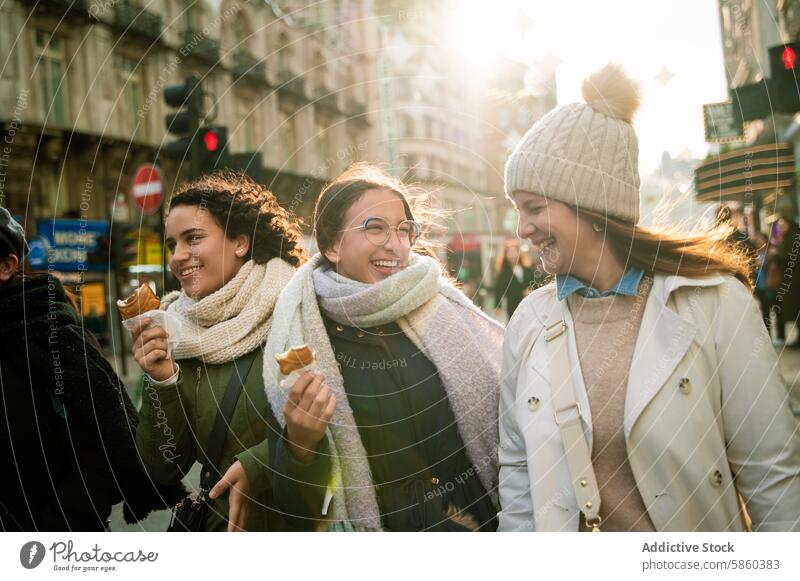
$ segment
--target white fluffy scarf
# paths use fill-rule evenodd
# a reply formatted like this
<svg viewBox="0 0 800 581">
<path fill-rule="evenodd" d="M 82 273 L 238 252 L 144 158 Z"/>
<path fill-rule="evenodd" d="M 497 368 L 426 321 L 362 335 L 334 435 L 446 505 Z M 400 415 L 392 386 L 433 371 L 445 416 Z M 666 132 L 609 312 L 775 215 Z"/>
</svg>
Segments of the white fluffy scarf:
<svg viewBox="0 0 800 581">
<path fill-rule="evenodd" d="M 274 258 L 265 264 L 257 264 L 251 260 L 245 263 L 230 281 L 217 291 L 199 300 L 192 299 L 182 291 L 170 293 L 162 299 L 161 308 L 181 320 L 181 336 L 173 352 L 175 360 L 197 358 L 208 364 L 219 364 L 234 360 L 264 344 L 271 327 L 271 316 L 278 297 L 295 272 L 295 268 L 280 258 Z"/>
<path fill-rule="evenodd" d="M 287 391 L 279 386 L 281 378 L 274 356 L 292 347 L 307 343 L 315 353 L 318 368 L 337 397 L 337 405 L 328 430 L 334 470 L 332 487 L 335 499 L 332 518 L 335 524 L 366 530 L 381 529 L 380 513 L 366 453 L 344 389 L 342 377 L 321 316 L 320 305 L 332 319 L 343 324 L 367 327 L 396 321 L 406 334 L 438 369 L 469 458 L 488 492 L 495 488 L 497 475 L 497 421 L 503 327 L 483 314 L 458 290 L 442 278 L 440 268 L 434 259 L 413 254 L 408 268 L 374 284 L 359 283 L 341 276 L 325 266 L 319 253 L 299 270 L 280 296 L 273 315 L 273 326 L 265 348 L 264 377 L 267 397 L 281 424 Z"/>
</svg>

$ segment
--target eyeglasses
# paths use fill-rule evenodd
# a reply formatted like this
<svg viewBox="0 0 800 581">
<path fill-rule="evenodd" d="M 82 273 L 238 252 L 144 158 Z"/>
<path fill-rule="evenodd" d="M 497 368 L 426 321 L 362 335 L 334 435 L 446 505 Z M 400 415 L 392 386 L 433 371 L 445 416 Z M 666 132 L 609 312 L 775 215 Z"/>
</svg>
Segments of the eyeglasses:
<svg viewBox="0 0 800 581">
<path fill-rule="evenodd" d="M 378 217 L 369 217 L 359 226 L 343 230 L 342 232 L 357 230 L 361 230 L 368 241 L 374 245 L 379 246 L 385 245 L 389 240 L 393 230 L 397 231 L 398 238 L 401 244 L 408 244 L 409 247 L 414 245 L 420 236 L 421 230 L 421 224 L 412 220 L 406 220 L 401 222 L 396 226 L 391 226 L 385 219 Z"/>
</svg>

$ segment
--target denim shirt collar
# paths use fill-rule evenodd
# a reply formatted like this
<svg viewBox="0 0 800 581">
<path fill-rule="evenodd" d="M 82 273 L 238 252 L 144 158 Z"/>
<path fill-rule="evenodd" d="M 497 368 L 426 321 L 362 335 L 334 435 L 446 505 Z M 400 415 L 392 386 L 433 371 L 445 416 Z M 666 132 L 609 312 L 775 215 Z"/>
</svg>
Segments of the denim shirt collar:
<svg viewBox="0 0 800 581">
<path fill-rule="evenodd" d="M 639 285 L 644 274 L 644 271 L 636 267 L 629 267 L 614 287 L 602 293 L 594 288 L 587 286 L 576 278 L 570 275 L 557 275 L 556 280 L 558 300 L 563 300 L 575 292 L 586 297 L 592 298 L 609 296 L 613 294 L 617 294 L 631 296 L 637 296 Z"/>
</svg>

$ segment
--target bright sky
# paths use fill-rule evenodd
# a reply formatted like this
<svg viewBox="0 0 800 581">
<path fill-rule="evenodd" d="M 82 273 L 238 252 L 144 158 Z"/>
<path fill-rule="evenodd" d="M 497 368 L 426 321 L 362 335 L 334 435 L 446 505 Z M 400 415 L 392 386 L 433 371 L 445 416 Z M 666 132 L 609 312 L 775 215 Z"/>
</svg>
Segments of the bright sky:
<svg viewBox="0 0 800 581">
<path fill-rule="evenodd" d="M 580 100 L 580 85 L 587 74 L 610 62 L 620 62 L 643 86 L 643 104 L 634 124 L 640 141 L 640 173 L 645 176 L 658 167 L 664 149 L 675 156 L 687 149 L 696 157 L 702 158 L 707 151 L 703 131 L 702 104 L 727 99 L 717 0 L 673 0 L 669 2 L 650 0 L 579 0 L 557 3 L 552 0 L 495 0 L 491 3 L 475 0 L 457 0 L 458 12 L 447 33 L 454 47 L 479 73 L 498 53 L 525 62 L 554 57 L 558 63 L 557 80 L 559 104 Z"/>
</svg>

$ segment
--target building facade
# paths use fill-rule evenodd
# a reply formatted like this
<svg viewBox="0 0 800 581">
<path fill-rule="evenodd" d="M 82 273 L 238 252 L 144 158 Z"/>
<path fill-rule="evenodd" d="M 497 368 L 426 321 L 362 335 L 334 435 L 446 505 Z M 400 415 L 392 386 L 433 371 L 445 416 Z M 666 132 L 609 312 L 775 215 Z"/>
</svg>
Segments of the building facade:
<svg viewBox="0 0 800 581">
<path fill-rule="evenodd" d="M 769 214 L 779 213 L 797 215 L 799 204 L 796 182 L 797 167 L 787 169 L 781 165 L 784 159 L 789 159 L 782 144 L 789 144 L 794 153 L 791 163 L 796 163 L 798 148 L 800 144 L 800 114 L 773 113 L 767 117 L 745 123 L 743 142 L 733 147 L 725 146 L 717 148 L 701 167 L 700 174 L 708 174 L 707 168 L 723 161 L 732 163 L 741 155 L 750 174 L 712 176 L 722 184 L 717 201 L 741 203 L 754 210 L 752 219 L 757 228 Z M 719 0 L 719 8 L 724 65 L 730 91 L 754 83 L 760 83 L 771 76 L 768 48 L 800 39 L 800 4 L 791 0 Z M 764 163 L 772 167 L 779 166 L 778 170 L 768 170 L 774 174 L 773 187 L 756 189 L 759 180 L 764 182 L 767 176 L 761 176 L 756 172 L 767 171 L 753 165 L 761 157 L 765 158 Z M 702 186 L 703 176 L 699 174 L 697 183 Z M 709 199 L 707 193 L 704 197 L 699 191 L 700 199 Z M 741 182 L 746 185 L 735 186 Z"/>
</svg>

